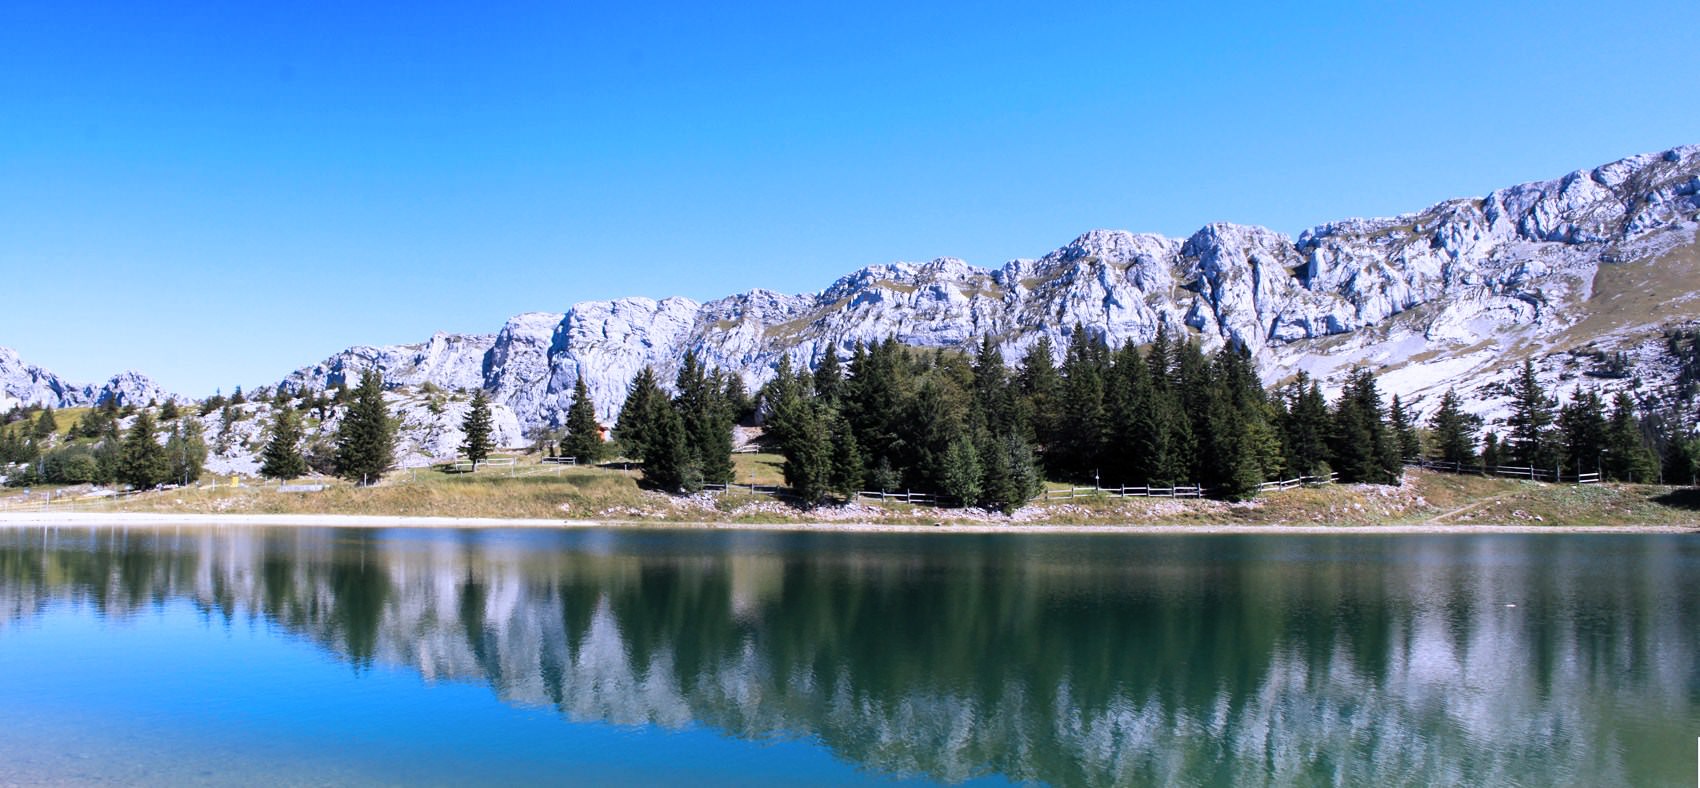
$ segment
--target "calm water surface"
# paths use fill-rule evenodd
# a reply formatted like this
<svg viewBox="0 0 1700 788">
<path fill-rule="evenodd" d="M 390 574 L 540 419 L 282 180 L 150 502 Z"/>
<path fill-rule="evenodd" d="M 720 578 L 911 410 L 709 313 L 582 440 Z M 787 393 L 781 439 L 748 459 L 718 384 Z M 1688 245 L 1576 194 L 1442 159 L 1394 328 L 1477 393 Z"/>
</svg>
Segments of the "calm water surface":
<svg viewBox="0 0 1700 788">
<path fill-rule="evenodd" d="M 0 529 L 0 783 L 145 784 L 505 783 L 704 784 L 1029 781 L 1073 785 L 1694 785 L 1700 724 L 1700 537 L 1663 535 L 1409 536 L 933 536 L 644 531 L 378 531 L 323 529 L 59 529 Z"/>
</svg>

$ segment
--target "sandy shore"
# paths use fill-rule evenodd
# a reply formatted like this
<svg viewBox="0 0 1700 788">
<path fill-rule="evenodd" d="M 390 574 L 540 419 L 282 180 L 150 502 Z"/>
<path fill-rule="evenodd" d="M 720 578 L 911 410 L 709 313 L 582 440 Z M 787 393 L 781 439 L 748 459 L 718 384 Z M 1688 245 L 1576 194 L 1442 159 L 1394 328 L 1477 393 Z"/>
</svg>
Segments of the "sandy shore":
<svg viewBox="0 0 1700 788">
<path fill-rule="evenodd" d="M 1609 533 L 1700 533 L 1700 527 L 1668 525 L 1577 526 L 1555 525 L 1451 525 L 1409 524 L 1334 526 L 1302 525 L 1187 524 L 1066 525 L 1062 524 L 979 524 L 909 525 L 835 522 L 751 523 L 726 523 L 618 520 L 614 521 L 340 515 L 144 513 L 0 512 L 0 527 L 75 526 L 127 527 L 143 528 L 165 526 L 244 527 L 447 528 L 619 528 L 732 530 L 741 531 L 808 531 L 868 533 L 988 534 L 1005 533 L 1048 534 L 1449 534 Z"/>
</svg>

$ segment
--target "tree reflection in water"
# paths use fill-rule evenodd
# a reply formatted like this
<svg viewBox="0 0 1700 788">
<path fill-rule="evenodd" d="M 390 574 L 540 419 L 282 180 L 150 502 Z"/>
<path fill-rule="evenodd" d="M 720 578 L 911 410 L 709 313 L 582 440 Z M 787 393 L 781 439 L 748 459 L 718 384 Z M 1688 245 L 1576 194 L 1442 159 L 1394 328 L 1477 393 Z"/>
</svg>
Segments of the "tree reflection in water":
<svg viewBox="0 0 1700 788">
<path fill-rule="evenodd" d="M 225 622 L 258 617 L 314 641 L 361 671 L 375 664 L 407 666 L 427 679 L 482 682 L 509 703 L 552 706 L 570 720 L 668 728 L 702 725 L 745 739 L 808 737 L 870 770 L 953 781 L 987 773 L 1062 784 L 1465 783 L 1643 783 L 1685 778 L 1700 692 L 1695 572 L 1700 552 L 1689 537 L 930 537 L 678 532 L 387 532 L 308 529 L 199 530 L 0 530 L 0 610 L 8 623 L 69 602 L 118 618 L 183 598 Z"/>
</svg>

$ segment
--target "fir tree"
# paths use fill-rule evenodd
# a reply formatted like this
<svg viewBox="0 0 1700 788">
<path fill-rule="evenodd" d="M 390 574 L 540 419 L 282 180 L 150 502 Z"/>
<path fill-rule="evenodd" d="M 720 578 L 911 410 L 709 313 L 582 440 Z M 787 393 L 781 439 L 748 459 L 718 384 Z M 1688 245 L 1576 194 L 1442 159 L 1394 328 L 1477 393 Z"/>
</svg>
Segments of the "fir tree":
<svg viewBox="0 0 1700 788">
<path fill-rule="evenodd" d="M 1484 436 L 1481 454 L 1481 458 L 1485 471 L 1491 475 L 1495 473 L 1498 467 L 1502 465 L 1504 460 L 1503 450 L 1497 433 L 1490 431 Z"/>
<path fill-rule="evenodd" d="M 658 404 L 667 404 L 667 396 L 660 388 L 653 370 L 646 366 L 633 379 L 614 429 L 614 437 L 620 442 L 623 453 L 628 457 L 642 461 L 648 454 L 656 439 L 654 418 Z"/>
<path fill-rule="evenodd" d="M 1562 436 L 1566 471 L 1579 474 L 1596 471 L 1602 465 L 1605 448 L 1606 422 L 1603 403 L 1596 391 L 1584 392 L 1578 387 L 1573 393 L 1571 400 L 1561 408 L 1557 420 L 1558 432 Z"/>
<path fill-rule="evenodd" d="M 170 480 L 186 485 L 198 481 L 203 474 L 208 452 L 201 423 L 194 419 L 181 419 L 177 424 L 165 447 L 171 466 Z"/>
<path fill-rule="evenodd" d="M 1454 389 L 1448 389 L 1442 396 L 1439 406 L 1429 422 L 1438 460 L 1463 466 L 1473 464 L 1476 460 L 1476 433 L 1480 425 L 1480 418 L 1464 412 L 1461 400 Z"/>
<path fill-rule="evenodd" d="M 34 436 L 39 439 L 46 439 L 57 433 L 58 425 L 53 409 L 49 407 L 42 411 L 34 426 Z"/>
<path fill-rule="evenodd" d="M 579 464 L 597 464 L 604 459 L 607 447 L 602 437 L 600 424 L 597 419 L 594 405 L 584 380 L 581 376 L 575 383 L 573 395 L 566 418 L 566 436 L 561 449 L 566 455 L 574 457 Z"/>
<path fill-rule="evenodd" d="M 227 402 L 220 410 L 219 428 L 215 438 L 215 446 L 218 453 L 222 455 L 228 455 L 234 446 L 235 440 L 234 424 L 239 420 L 239 413 L 235 406 Z"/>
<path fill-rule="evenodd" d="M 341 478 L 368 484 L 377 482 L 394 464 L 395 427 L 383 399 L 383 381 L 380 373 L 374 369 L 363 372 L 336 435 L 334 469 Z"/>
<path fill-rule="evenodd" d="M 246 404 L 247 400 L 240 385 L 236 386 L 229 400 L 230 404 L 235 405 L 239 405 Z"/>
<path fill-rule="evenodd" d="M 165 403 L 161 406 L 160 417 L 162 421 L 176 421 L 180 416 L 180 411 L 174 399 L 167 399 Z"/>
<path fill-rule="evenodd" d="M 480 462 L 488 458 L 493 446 L 493 423 L 487 394 L 482 386 L 474 391 L 470 406 L 463 419 L 462 428 L 464 439 L 460 447 L 461 452 L 465 454 L 475 470 Z"/>
<path fill-rule="evenodd" d="M 662 490 L 670 492 L 694 492 L 701 487 L 701 472 L 696 465 L 697 459 L 686 443 L 687 438 L 682 419 L 677 410 L 665 399 L 649 402 L 647 407 L 650 412 L 644 419 L 649 425 L 649 436 L 642 466 L 645 481 Z"/>
<path fill-rule="evenodd" d="M 1532 360 L 1525 360 L 1520 373 L 1512 385 L 1511 413 L 1507 419 L 1508 434 L 1503 445 L 1509 457 L 1515 464 L 1542 469 L 1553 469 L 1559 461 L 1552 432 L 1554 403 L 1541 386 L 1536 376 Z"/>
<path fill-rule="evenodd" d="M 1282 422 L 1283 436 L 1288 472 L 1294 476 L 1314 476 L 1324 474 L 1328 469 L 1330 422 L 1328 406 L 1318 383 L 1301 370 L 1288 390 L 1288 402 Z"/>
<path fill-rule="evenodd" d="M 983 472 L 979 455 L 972 441 L 967 436 L 959 435 L 948 444 L 943 460 L 943 475 L 941 488 L 944 493 L 965 507 L 978 505 L 981 500 Z"/>
<path fill-rule="evenodd" d="M 1613 407 L 1604 429 L 1604 450 L 1603 461 L 1605 472 L 1612 480 L 1628 482 L 1649 483 L 1655 481 L 1659 469 L 1654 456 L 1645 443 L 1636 414 L 1635 404 L 1628 394 L 1620 391 L 1614 396 Z"/>
<path fill-rule="evenodd" d="M 1415 460 L 1422 456 L 1421 442 L 1412 419 L 1404 407 L 1399 396 L 1395 394 L 1390 401 L 1388 420 L 1401 460 Z"/>
<path fill-rule="evenodd" d="M 733 423 L 730 412 L 721 397 L 721 390 L 693 352 L 687 352 L 676 379 L 677 396 L 674 403 L 686 433 L 686 446 L 695 459 L 690 464 L 700 477 L 688 486 L 693 490 L 704 484 L 728 484 L 733 480 L 734 468 L 731 457 Z"/>
<path fill-rule="evenodd" d="M 829 342 L 814 370 L 813 377 L 813 388 L 816 396 L 829 405 L 836 406 L 844 392 L 844 371 L 838 356 L 837 344 Z"/>
<path fill-rule="evenodd" d="M 165 449 L 156 439 L 154 432 L 155 425 L 151 416 L 144 412 L 137 416 L 123 442 L 120 457 L 119 480 L 137 489 L 149 489 L 170 480 L 171 464 Z"/>
<path fill-rule="evenodd" d="M 785 438 L 779 449 L 785 458 L 782 470 L 786 484 L 805 506 L 814 506 L 822 502 L 832 486 L 833 466 L 833 445 L 827 422 L 817 402 L 792 396 L 777 404 L 778 409 L 773 422 Z"/>
<path fill-rule="evenodd" d="M 263 477 L 277 479 L 293 479 L 306 475 L 307 464 L 299 448 L 303 433 L 299 416 L 294 410 L 285 408 L 275 411 L 268 440 L 262 450 L 260 473 Z"/>
<path fill-rule="evenodd" d="M 830 483 L 833 490 L 848 499 L 861 489 L 865 472 L 862 453 L 847 419 L 835 409 L 828 427 L 832 437 L 832 473 Z"/>
<path fill-rule="evenodd" d="M 1027 404 L 1026 410 L 1030 414 L 1032 437 L 1042 449 L 1056 441 L 1060 416 L 1059 400 L 1061 387 L 1061 378 L 1056 369 L 1052 354 L 1054 349 L 1047 336 L 1043 335 L 1028 349 L 1022 360 L 1018 377 L 1019 388 Z"/>
</svg>

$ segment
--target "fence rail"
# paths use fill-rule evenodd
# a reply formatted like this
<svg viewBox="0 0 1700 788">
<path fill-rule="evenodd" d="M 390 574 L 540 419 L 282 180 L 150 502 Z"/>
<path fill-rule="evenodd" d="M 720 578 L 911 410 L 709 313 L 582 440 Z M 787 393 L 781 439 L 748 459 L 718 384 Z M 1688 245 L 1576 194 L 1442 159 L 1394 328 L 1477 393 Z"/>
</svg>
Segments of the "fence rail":
<svg viewBox="0 0 1700 788">
<path fill-rule="evenodd" d="M 1406 466 L 1451 473 L 1495 476 L 1551 483 L 1596 484 L 1602 481 L 1601 474 L 1597 472 L 1570 474 L 1564 473 L 1561 469 L 1498 465 L 1494 466 L 1470 465 L 1452 462 L 1418 459 L 1405 461 Z"/>
</svg>

